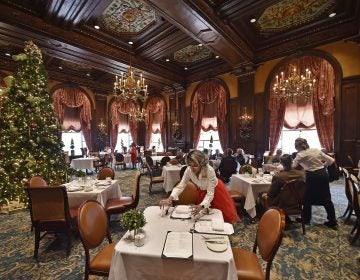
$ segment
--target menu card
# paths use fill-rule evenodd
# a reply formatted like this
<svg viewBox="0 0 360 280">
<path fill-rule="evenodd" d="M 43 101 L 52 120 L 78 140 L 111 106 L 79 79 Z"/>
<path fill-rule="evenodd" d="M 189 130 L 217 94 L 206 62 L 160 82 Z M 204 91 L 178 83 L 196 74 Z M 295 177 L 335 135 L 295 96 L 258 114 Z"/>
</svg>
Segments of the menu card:
<svg viewBox="0 0 360 280">
<path fill-rule="evenodd" d="M 173 258 L 192 259 L 193 257 L 193 234 L 189 232 L 175 232 L 169 231 L 167 234 L 162 254 L 163 259 L 164 258 Z"/>
</svg>

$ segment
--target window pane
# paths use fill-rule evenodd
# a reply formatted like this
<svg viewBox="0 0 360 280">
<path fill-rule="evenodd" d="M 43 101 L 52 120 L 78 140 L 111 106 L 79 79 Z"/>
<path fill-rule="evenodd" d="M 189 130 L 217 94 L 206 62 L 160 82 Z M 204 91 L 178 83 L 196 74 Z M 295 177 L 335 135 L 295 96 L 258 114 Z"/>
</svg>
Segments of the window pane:
<svg viewBox="0 0 360 280">
<path fill-rule="evenodd" d="M 82 132 L 78 132 L 71 131 L 67 132 L 62 132 L 62 140 L 64 144 L 63 150 L 66 151 L 70 152 L 71 139 L 73 139 L 74 143 L 74 147 L 75 155 L 82 155 L 80 147 L 81 148 L 87 147 L 83 136 Z"/>
<path fill-rule="evenodd" d="M 294 152 L 296 152 L 294 145 L 295 139 L 299 137 L 305 138 L 311 148 L 316 148 L 321 149 L 321 147 L 316 129 L 299 129 L 297 130 L 287 129 L 284 127 L 282 131 L 280 139 L 278 144 L 277 149 L 282 149 L 283 153 L 287 153 L 290 154 Z"/>
<path fill-rule="evenodd" d="M 121 144 L 129 150 L 129 148 L 132 142 L 131 134 L 123 132 L 118 134 L 117 143 L 115 149 L 116 150 L 119 152 L 123 152 L 123 150 Z"/>
<path fill-rule="evenodd" d="M 161 134 L 159 133 L 152 133 L 151 138 L 150 148 L 153 148 L 151 147 L 155 146 L 155 149 L 157 152 L 164 151 L 164 149 L 161 139 Z"/>
<path fill-rule="evenodd" d="M 206 132 L 201 129 L 200 135 L 200 139 L 197 147 L 196 148 L 196 149 L 201 150 L 205 149 L 210 149 L 214 151 L 214 150 L 219 149 L 222 154 L 223 152 L 220 144 L 218 131 L 211 130 Z M 212 147 L 210 147 L 210 141 L 212 135 L 213 140 Z"/>
</svg>

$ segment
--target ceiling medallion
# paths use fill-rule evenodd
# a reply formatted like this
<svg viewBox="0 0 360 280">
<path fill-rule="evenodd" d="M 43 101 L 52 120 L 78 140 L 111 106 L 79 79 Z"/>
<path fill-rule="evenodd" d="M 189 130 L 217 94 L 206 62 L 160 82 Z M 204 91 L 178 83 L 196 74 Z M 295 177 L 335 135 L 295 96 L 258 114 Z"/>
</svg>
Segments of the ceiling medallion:
<svg viewBox="0 0 360 280">
<path fill-rule="evenodd" d="M 335 4 L 335 0 L 306 0 L 308 1 L 300 0 L 283 0 L 279 2 L 266 8 L 262 14 L 257 22 L 257 26 L 260 31 L 265 32 L 278 31 L 282 31 L 303 24 L 307 23 L 326 12 L 327 12 L 333 8 Z"/>
<path fill-rule="evenodd" d="M 101 23 L 106 30 L 118 34 L 125 34 L 129 35 L 138 34 L 142 32 L 157 21 L 156 15 L 154 10 L 152 9 L 141 0 L 114 0 L 107 8 L 101 16 Z"/>
<path fill-rule="evenodd" d="M 193 63 L 197 61 L 205 59 L 210 57 L 211 53 L 210 51 L 207 47 L 203 46 L 195 45 L 190 45 L 174 53 L 174 59 L 179 62 L 182 63 Z"/>
</svg>

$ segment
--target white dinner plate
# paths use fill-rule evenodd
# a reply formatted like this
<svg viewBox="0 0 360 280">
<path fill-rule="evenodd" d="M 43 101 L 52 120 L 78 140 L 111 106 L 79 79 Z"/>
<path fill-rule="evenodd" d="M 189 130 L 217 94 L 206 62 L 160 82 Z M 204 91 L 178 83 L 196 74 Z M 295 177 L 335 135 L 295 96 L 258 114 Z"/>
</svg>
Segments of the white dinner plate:
<svg viewBox="0 0 360 280">
<path fill-rule="evenodd" d="M 214 243 L 206 242 L 207 248 L 212 251 L 217 252 L 222 252 L 226 251 L 228 246 L 228 242 L 224 243 Z"/>
</svg>

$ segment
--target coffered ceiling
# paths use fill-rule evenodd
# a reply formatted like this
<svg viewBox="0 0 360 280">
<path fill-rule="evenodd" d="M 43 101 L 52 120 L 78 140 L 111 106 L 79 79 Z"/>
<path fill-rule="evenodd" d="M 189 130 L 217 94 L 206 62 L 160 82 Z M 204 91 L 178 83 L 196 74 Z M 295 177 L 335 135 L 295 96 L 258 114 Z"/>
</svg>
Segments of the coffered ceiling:
<svg viewBox="0 0 360 280">
<path fill-rule="evenodd" d="M 143 73 L 151 92 L 160 91 L 174 85 L 182 85 L 228 72 L 232 72 L 237 75 L 246 75 L 255 71 L 256 67 L 265 61 L 326 43 L 343 39 L 359 41 L 360 1 L 352 0 L 185 0 L 81 0 L 74 1 L 63 0 L 0 0 L 0 68 L 6 70 L 13 70 L 15 66 L 10 57 L 5 55 L 21 52 L 25 40 L 32 39 L 44 52 L 45 62 L 50 78 L 65 82 L 72 82 L 92 88 L 98 94 L 111 94 L 114 74 L 125 71 L 130 63 L 135 67 L 137 74 Z"/>
</svg>

